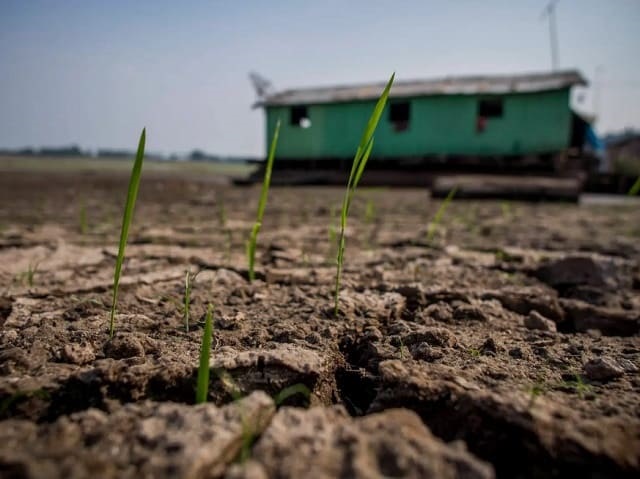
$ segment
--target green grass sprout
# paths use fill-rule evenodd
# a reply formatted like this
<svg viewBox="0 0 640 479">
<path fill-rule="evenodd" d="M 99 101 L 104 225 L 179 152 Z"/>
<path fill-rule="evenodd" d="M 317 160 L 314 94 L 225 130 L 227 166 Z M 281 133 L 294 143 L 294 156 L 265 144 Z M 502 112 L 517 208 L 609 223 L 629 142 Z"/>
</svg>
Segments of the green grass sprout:
<svg viewBox="0 0 640 479">
<path fill-rule="evenodd" d="M 373 135 L 386 104 L 395 75 L 395 72 L 389 80 L 370 117 L 355 154 L 346 189 L 342 205 L 340 227 L 340 232 L 337 256 L 337 266 L 335 284 L 334 315 L 337 316 L 339 308 L 339 296 L 344 257 L 345 241 L 345 232 L 347 224 L 347 218 L 350 206 L 358 184 L 361 178 L 373 147 L 373 143 L 374 139 Z"/>
<path fill-rule="evenodd" d="M 27 276 L 27 280 L 29 287 L 33 287 L 34 283 L 35 275 L 37 271 L 39 264 L 38 262 L 34 263 L 30 263 L 28 267 Z"/>
<path fill-rule="evenodd" d="M 470 356 L 476 358 L 480 357 L 482 353 L 481 352 L 479 349 L 475 348 L 469 348 L 467 351 Z"/>
<path fill-rule="evenodd" d="M 635 182 L 631 187 L 628 192 L 629 197 L 630 196 L 634 196 L 640 193 L 640 175 Z"/>
<path fill-rule="evenodd" d="M 88 231 L 88 224 L 86 206 L 83 200 L 80 205 L 79 218 L 79 223 L 80 231 L 82 235 L 86 235 Z"/>
<path fill-rule="evenodd" d="M 512 206 L 510 202 L 508 201 L 501 201 L 500 205 L 502 213 L 503 218 L 508 218 L 512 216 Z"/>
<path fill-rule="evenodd" d="M 29 287 L 33 287 L 35 283 L 35 276 L 38 270 L 40 262 L 39 260 L 31 260 L 28 265 L 28 269 L 18 274 L 11 280 L 15 283 L 20 283 L 23 285 L 26 283 Z"/>
<path fill-rule="evenodd" d="M 433 219 L 429 224 L 427 230 L 427 236 L 426 240 L 429 245 L 435 236 L 435 232 L 437 228 L 441 222 L 444 214 L 448 206 L 457 192 L 457 187 L 453 187 L 448 193 L 446 197 L 439 207 Z"/>
<path fill-rule="evenodd" d="M 376 214 L 375 211 L 375 207 L 374 203 L 372 199 L 369 199 L 366 204 L 365 208 L 364 221 L 367 224 L 372 224 L 375 219 Z"/>
<path fill-rule="evenodd" d="M 209 364 L 212 339 L 213 323 L 212 325 L 213 308 L 209 303 L 206 315 L 199 362 L 199 366 L 197 380 L 197 385 L 195 403 L 198 404 L 203 403 L 207 401 L 210 373 L 210 366 Z"/>
<path fill-rule="evenodd" d="M 307 386 L 301 383 L 298 383 L 291 386 L 287 387 L 282 390 L 274 397 L 274 401 L 276 406 L 280 406 L 285 401 L 289 398 L 295 395 L 299 394 L 303 395 L 307 399 L 310 397 L 311 393 Z"/>
<path fill-rule="evenodd" d="M 584 399 L 586 394 L 591 393 L 591 386 L 585 382 L 583 378 L 579 374 L 575 374 L 574 377 L 575 379 L 572 381 L 566 381 L 567 386 L 575 391 L 580 399 Z"/>
<path fill-rule="evenodd" d="M 37 260 L 33 261 L 30 261 L 28 267 L 27 271 L 22 274 L 23 282 L 26 280 L 29 287 L 33 287 L 35 283 L 35 276 L 38 270 L 40 262 Z"/>
<path fill-rule="evenodd" d="M 537 398 L 547 392 L 547 385 L 542 381 L 537 381 L 529 388 L 529 401 L 528 408 L 531 408 L 534 404 Z"/>
<path fill-rule="evenodd" d="M 329 242 L 328 257 L 329 262 L 332 262 L 336 254 L 336 250 L 338 242 L 337 231 L 336 227 L 334 223 L 336 215 L 336 207 L 332 206 L 330 210 L 330 218 L 328 230 L 328 238 Z"/>
<path fill-rule="evenodd" d="M 134 164 L 131 173 L 123 218 L 122 223 L 118 254 L 114 272 L 113 295 L 110 317 L 109 335 L 110 339 L 113 338 L 114 332 L 116 310 L 118 290 L 120 277 L 130 225 L 132 220 L 135 204 L 139 188 L 141 174 L 144 155 L 146 136 L 146 128 L 143 128 L 139 141 L 138 148 Z"/>
<path fill-rule="evenodd" d="M 185 330 L 188 334 L 189 330 L 190 307 L 192 287 L 198 274 L 199 273 L 191 274 L 190 270 L 187 270 L 185 277 L 185 290 L 183 300 L 183 314 L 184 318 Z"/>
<path fill-rule="evenodd" d="M 409 351 L 404 344 L 402 337 L 399 337 L 399 355 L 401 360 L 404 360 L 405 358 L 405 351 L 409 352 Z"/>
<path fill-rule="evenodd" d="M 227 220 L 228 220 L 226 208 L 224 201 L 221 197 L 218 206 L 218 215 L 220 224 L 223 229 L 226 228 L 227 224 Z"/>
<path fill-rule="evenodd" d="M 255 268 L 255 257 L 258 234 L 260 230 L 265 209 L 270 184 L 273 165 L 280 128 L 280 119 L 276 124 L 274 135 L 270 146 L 260 198 L 258 208 L 256 221 L 252 229 L 247 248 L 248 263 L 249 267 L 248 273 L 249 281 L 253 281 L 255 278 L 254 266 Z"/>
<path fill-rule="evenodd" d="M 225 260 L 228 264 L 231 260 L 231 253 L 233 242 L 232 233 L 231 229 L 227 228 L 226 227 L 224 231 L 225 241 L 225 252 L 224 254 Z"/>
</svg>

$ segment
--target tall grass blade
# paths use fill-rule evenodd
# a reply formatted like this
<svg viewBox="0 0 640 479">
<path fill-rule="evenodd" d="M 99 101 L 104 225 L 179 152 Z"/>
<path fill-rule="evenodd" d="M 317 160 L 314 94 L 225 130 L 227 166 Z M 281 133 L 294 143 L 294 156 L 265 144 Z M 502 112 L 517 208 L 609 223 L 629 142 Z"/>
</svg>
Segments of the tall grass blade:
<svg viewBox="0 0 640 479">
<path fill-rule="evenodd" d="M 334 304 L 334 315 L 337 316 L 339 308 L 339 295 L 343 266 L 345 243 L 345 233 L 348 214 L 353 196 L 364 171 L 373 147 L 373 135 L 388 99 L 389 93 L 395 77 L 395 72 L 389 80 L 376 104 L 367 124 L 355 154 L 347 184 L 341 212 L 341 226 L 338 246 Z"/>
<path fill-rule="evenodd" d="M 198 404 L 206 402 L 208 393 L 210 373 L 210 364 L 209 366 L 213 327 L 212 323 L 213 309 L 211 305 L 209 304 L 206 316 L 201 348 L 197 381 L 197 385 L 195 403 Z"/>
<path fill-rule="evenodd" d="M 635 182 L 629 190 L 628 193 L 629 196 L 634 196 L 640 193 L 640 175 Z"/>
<path fill-rule="evenodd" d="M 279 135 L 280 125 L 280 121 L 278 119 L 270 147 L 265 172 L 258 208 L 256 221 L 252 229 L 247 248 L 249 271 L 248 270 L 249 281 L 255 280 L 255 255 L 257 243 L 257 238 L 261 227 L 269 190 L 273 165 Z"/>
<path fill-rule="evenodd" d="M 113 339 L 119 281 L 124 258 L 129 229 L 133 215 L 136 200 L 139 188 L 141 174 L 144 155 L 146 136 L 146 128 L 143 128 L 139 141 L 136 157 L 131 173 L 123 218 L 117 259 L 114 274 L 112 305 L 110 315 L 110 321 L 109 336 Z"/>
<path fill-rule="evenodd" d="M 441 204 L 435 214 L 433 220 L 429 223 L 427 231 L 427 243 L 430 244 L 434 238 L 436 229 L 442 220 L 442 218 L 448 206 L 451 202 L 457 191 L 457 186 L 451 189 L 448 193 L 446 197 Z"/>
</svg>

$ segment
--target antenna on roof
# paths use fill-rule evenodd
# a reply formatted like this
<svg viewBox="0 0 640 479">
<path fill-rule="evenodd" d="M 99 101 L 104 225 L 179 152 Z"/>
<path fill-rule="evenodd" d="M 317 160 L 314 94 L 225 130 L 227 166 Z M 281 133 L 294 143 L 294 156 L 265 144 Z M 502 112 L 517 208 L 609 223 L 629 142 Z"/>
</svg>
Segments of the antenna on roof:
<svg viewBox="0 0 640 479">
<path fill-rule="evenodd" d="M 272 83 L 267 79 L 261 75 L 255 72 L 250 72 L 249 77 L 257 96 L 259 100 L 261 100 L 270 95 L 274 93 L 274 89 Z"/>
<path fill-rule="evenodd" d="M 559 0 L 550 0 L 541 13 L 540 20 L 542 20 L 548 17 L 549 23 L 550 45 L 551 49 L 552 71 L 556 71 L 558 68 L 558 43 L 555 10 Z"/>
</svg>

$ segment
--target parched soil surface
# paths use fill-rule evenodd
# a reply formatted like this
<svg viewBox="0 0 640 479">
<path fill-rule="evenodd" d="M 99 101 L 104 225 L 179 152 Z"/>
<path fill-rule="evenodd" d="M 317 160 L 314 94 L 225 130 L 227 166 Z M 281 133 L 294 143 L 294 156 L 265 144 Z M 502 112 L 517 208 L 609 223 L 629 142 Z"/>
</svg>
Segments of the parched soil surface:
<svg viewBox="0 0 640 479">
<path fill-rule="evenodd" d="M 333 312 L 335 242 L 342 191 L 337 188 L 273 188 L 258 243 L 258 280 L 247 281 L 245 244 L 256 210 L 259 187 L 237 188 L 217 179 L 144 174 L 121 281 L 115 337 L 109 341 L 108 326 L 115 258 L 128 177 L 119 173 L 85 174 L 0 172 L 0 476 L 44 478 L 122 477 L 255 478 L 403 477 L 422 478 L 638 477 L 640 470 L 640 206 L 462 201 L 452 202 L 439 225 L 427 226 L 441 203 L 422 190 L 362 189 L 353 203 L 347 237 L 345 269 L 338 317 Z M 193 405 L 204 314 L 209 304 L 215 308 L 209 403 Z M 189 330 L 184 327 L 185 271 L 196 274 L 191 295 Z M 312 392 L 274 401 L 279 392 L 301 383 Z"/>
</svg>

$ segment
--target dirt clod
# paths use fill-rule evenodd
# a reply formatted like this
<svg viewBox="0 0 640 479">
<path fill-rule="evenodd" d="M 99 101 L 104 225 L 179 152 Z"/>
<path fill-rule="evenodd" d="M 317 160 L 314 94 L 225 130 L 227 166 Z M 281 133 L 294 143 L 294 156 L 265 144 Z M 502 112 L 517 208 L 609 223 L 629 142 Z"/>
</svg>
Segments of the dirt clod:
<svg viewBox="0 0 640 479">
<path fill-rule="evenodd" d="M 61 355 L 63 361 L 73 364 L 80 365 L 91 363 L 96 357 L 93 347 L 88 344 L 66 344 L 63 349 Z"/>
<path fill-rule="evenodd" d="M 84 479 L 98 473 L 100 477 L 138 478 L 142 477 L 165 478 L 179 477 L 197 479 L 219 476 L 239 453 L 246 435 L 254 436 L 264 430 L 275 410 L 272 400 L 263 393 L 255 393 L 236 404 L 232 404 L 220 409 L 208 404 L 193 407 L 179 404 L 146 402 L 128 405 L 109 415 L 95 408 L 60 419 L 53 423 L 38 425 L 25 421 L 7 421 L 0 430 L 0 470 L 11 471 L 20 476 L 38 479 Z"/>
<path fill-rule="evenodd" d="M 524 322 L 524 326 L 529 329 L 536 330 L 556 332 L 556 323 L 546 318 L 539 313 L 537 311 L 533 310 L 525 317 Z"/>
<path fill-rule="evenodd" d="M 254 448 L 253 461 L 260 464 L 268 477 L 297 478 L 301 477 L 322 478 L 347 477 L 358 479 L 377 477 L 434 478 L 453 478 L 486 479 L 494 477 L 492 469 L 489 465 L 475 458 L 460 446 L 449 446 L 434 437 L 414 413 L 404 410 L 391 410 L 361 418 L 351 419 L 342 408 L 314 408 L 306 411 L 298 409 L 284 408 L 278 412 Z M 289 449 L 289 444 L 297 444 L 295 450 Z M 307 467 L 312 462 L 313 468 Z"/>
<path fill-rule="evenodd" d="M 624 375 L 625 371 L 623 367 L 618 362 L 611 358 L 607 357 L 599 357 L 601 358 L 596 358 L 589 361 L 585 364 L 584 369 L 585 374 L 588 379 L 596 381 L 608 381 Z"/>
<path fill-rule="evenodd" d="M 118 335 L 104 345 L 104 353 L 106 357 L 117 359 L 122 359 L 136 357 L 144 357 L 145 353 L 144 347 L 141 341 L 133 335 Z"/>
</svg>

